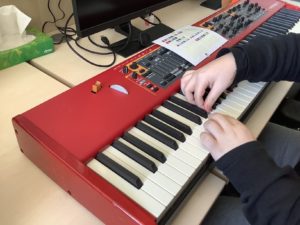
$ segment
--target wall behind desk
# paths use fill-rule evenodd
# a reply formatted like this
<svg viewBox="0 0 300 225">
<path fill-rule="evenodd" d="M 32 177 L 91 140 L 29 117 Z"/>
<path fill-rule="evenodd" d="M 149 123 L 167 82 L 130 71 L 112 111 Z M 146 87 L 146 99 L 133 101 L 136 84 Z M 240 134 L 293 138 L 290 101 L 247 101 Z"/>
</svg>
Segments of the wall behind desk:
<svg viewBox="0 0 300 225">
<path fill-rule="evenodd" d="M 48 4 L 48 0 L 0 0 L 0 7 L 6 5 L 13 5 L 17 6 L 20 10 L 32 18 L 30 25 L 36 27 L 42 30 L 42 26 L 45 21 L 53 21 L 53 20 L 49 11 L 47 7 Z M 73 10 L 72 7 L 72 0 L 62 0 L 61 3 L 61 7 L 64 11 L 66 13 L 66 17 L 69 17 Z M 55 14 L 57 18 L 60 18 L 62 15 L 58 7 L 58 4 L 59 0 L 50 0 L 50 5 L 53 12 Z M 51 32 L 56 30 L 55 26 L 51 25 L 53 24 L 48 24 L 46 28 L 45 32 Z M 67 18 L 66 18 L 62 21 L 58 22 L 58 25 L 63 26 Z"/>
</svg>

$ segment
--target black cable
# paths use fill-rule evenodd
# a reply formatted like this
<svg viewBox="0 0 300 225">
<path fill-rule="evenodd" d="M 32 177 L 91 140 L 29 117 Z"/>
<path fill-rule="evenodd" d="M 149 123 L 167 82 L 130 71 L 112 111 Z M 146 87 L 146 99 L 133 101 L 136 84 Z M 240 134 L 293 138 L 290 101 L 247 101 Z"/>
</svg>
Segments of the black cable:
<svg viewBox="0 0 300 225">
<path fill-rule="evenodd" d="M 140 17 L 141 19 L 148 23 L 152 25 L 157 25 L 161 24 L 161 22 L 160 18 L 155 15 L 156 14 L 151 13 L 150 15 L 153 15 L 154 17 L 158 22 L 159 23 L 154 23 L 150 21 L 144 17 Z"/>
<path fill-rule="evenodd" d="M 107 55 L 114 54 L 110 51 L 111 52 L 99 52 L 88 49 L 79 44 L 79 42 L 77 42 L 81 39 L 77 38 L 74 40 L 74 41 L 78 48 L 79 47 L 81 49 L 86 51 L 90 53 L 101 55 Z M 100 45 L 99 45 L 94 42 L 91 42 L 98 47 L 100 47 Z M 102 46 L 105 47 L 107 49 L 109 48 L 106 46 Z"/>
<path fill-rule="evenodd" d="M 117 53 L 121 52 L 122 51 L 127 48 L 130 43 L 130 42 L 134 41 L 132 39 L 132 26 L 130 22 L 128 24 L 127 22 L 128 28 L 128 35 L 125 43 L 119 42 L 121 43 L 115 44 L 114 45 L 114 46 L 111 45 L 107 37 L 103 36 L 101 36 L 101 40 L 107 45 L 105 46 L 101 45 L 97 43 L 93 40 L 92 40 L 90 36 L 88 36 L 88 40 L 93 44 L 98 47 L 110 49 L 112 52 Z M 116 48 L 119 47 L 121 48 Z M 123 47 L 120 47 L 121 46 Z"/>
<path fill-rule="evenodd" d="M 56 22 L 63 20 L 65 17 L 65 12 L 62 10 L 61 5 L 62 0 L 59 0 L 58 5 L 59 10 L 63 13 L 62 14 L 61 18 L 57 19 L 56 18 L 52 10 L 51 9 L 50 4 L 50 0 L 48 0 L 47 3 L 47 7 L 50 13 L 53 20 L 54 21 L 48 21 L 44 22 L 44 24 L 42 26 L 42 32 L 45 32 L 45 29 L 46 25 L 50 23 L 55 25 L 57 29 L 62 28 L 62 27 L 57 26 Z"/>
<path fill-rule="evenodd" d="M 88 36 L 88 40 L 91 41 L 89 42 L 98 47 L 105 48 L 110 48 L 106 45 L 107 46 L 101 45 L 97 43 L 93 40 L 92 40 L 90 36 Z"/>
<path fill-rule="evenodd" d="M 109 67 L 113 65 L 116 61 L 116 53 L 114 52 L 109 53 L 113 55 L 113 61 L 110 63 L 105 65 L 99 64 L 97 64 L 89 60 L 84 57 L 74 49 L 72 45 L 70 44 L 69 39 L 70 39 L 76 42 L 77 39 L 75 39 L 71 36 L 68 35 L 67 32 L 68 25 L 71 19 L 74 15 L 74 13 L 73 12 L 67 20 L 64 27 L 64 32 L 66 42 L 70 49 L 79 57 L 85 61 L 91 64 L 92 65 L 99 67 Z M 90 49 L 89 51 L 91 51 Z M 98 52 L 97 54 L 99 54 Z"/>
<path fill-rule="evenodd" d="M 128 27 L 128 35 L 125 43 L 121 48 L 117 49 L 113 49 L 111 45 L 109 45 L 109 48 L 116 53 L 120 52 L 127 48 L 129 44 L 132 40 L 132 26 L 130 22 L 127 23 Z M 117 48 L 119 46 L 118 44 Z"/>
<path fill-rule="evenodd" d="M 75 36 L 76 34 L 76 30 L 70 27 L 67 28 L 67 35 L 65 35 L 64 31 L 65 31 L 64 27 L 60 26 L 57 25 L 57 22 L 62 20 L 64 19 L 66 15 L 64 11 L 61 6 L 61 4 L 62 0 L 59 0 L 58 5 L 57 5 L 62 14 L 60 18 L 57 19 L 55 15 L 51 9 L 50 4 L 50 0 L 48 0 L 47 3 L 48 10 L 50 13 L 53 21 L 45 21 L 42 27 L 42 32 L 45 32 L 45 29 L 48 24 L 53 24 L 56 28 L 58 30 L 59 34 L 54 34 L 51 36 L 54 44 L 60 44 L 64 41 L 66 36 L 69 38 L 71 37 L 69 36 Z"/>
<path fill-rule="evenodd" d="M 102 45 L 101 45 L 97 43 L 93 40 L 92 40 L 90 36 L 88 36 L 88 40 L 91 41 L 89 42 L 98 47 L 99 47 L 107 49 L 110 49 L 109 45 L 111 44 L 109 42 L 106 36 L 101 36 L 101 38 L 102 42 L 106 44 L 106 46 Z M 122 45 L 124 43 L 119 43 L 118 45 L 114 44 L 114 47 L 118 47 Z M 107 39 L 106 41 L 103 40 Z"/>
</svg>

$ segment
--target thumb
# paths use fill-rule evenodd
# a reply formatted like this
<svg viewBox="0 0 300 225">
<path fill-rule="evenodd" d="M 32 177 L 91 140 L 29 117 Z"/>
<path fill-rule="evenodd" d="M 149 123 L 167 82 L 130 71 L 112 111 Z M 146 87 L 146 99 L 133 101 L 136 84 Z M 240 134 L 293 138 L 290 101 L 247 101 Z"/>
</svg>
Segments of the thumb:
<svg viewBox="0 0 300 225">
<path fill-rule="evenodd" d="M 206 150 L 210 152 L 210 153 L 214 159 L 214 160 L 218 160 L 220 157 L 220 156 L 217 149 L 218 143 L 217 141 L 210 133 L 206 132 L 202 132 L 200 136 L 201 143 L 202 145 Z"/>
<path fill-rule="evenodd" d="M 201 143 L 204 148 L 210 152 L 215 148 L 217 144 L 217 140 L 208 132 L 202 132 L 200 135 L 200 137 Z"/>
</svg>

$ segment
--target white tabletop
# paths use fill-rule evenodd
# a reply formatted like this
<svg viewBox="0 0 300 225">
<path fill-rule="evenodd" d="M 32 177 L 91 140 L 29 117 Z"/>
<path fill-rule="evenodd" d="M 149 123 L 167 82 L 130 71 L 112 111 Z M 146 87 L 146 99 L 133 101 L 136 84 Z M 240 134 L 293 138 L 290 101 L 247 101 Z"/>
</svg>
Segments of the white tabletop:
<svg viewBox="0 0 300 225">
<path fill-rule="evenodd" d="M 85 221 L 85 224 L 100 224 L 99 220 L 92 215 L 59 187 L 43 173 L 20 152 L 11 121 L 12 117 L 25 111 L 68 89 L 66 86 L 51 78 L 27 63 L 23 63 L 13 67 L 0 71 L 0 103 L 1 107 L 0 112 L 0 163 L 1 167 L 0 180 L 0 224 L 18 224 L 22 225 L 47 224 L 76 224 L 76 221 Z"/>
</svg>

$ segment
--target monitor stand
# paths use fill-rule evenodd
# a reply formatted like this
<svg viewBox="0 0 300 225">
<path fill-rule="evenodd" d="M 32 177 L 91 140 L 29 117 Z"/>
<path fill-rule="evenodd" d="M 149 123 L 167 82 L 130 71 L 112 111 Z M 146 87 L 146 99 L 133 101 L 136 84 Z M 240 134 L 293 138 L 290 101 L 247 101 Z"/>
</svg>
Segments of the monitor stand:
<svg viewBox="0 0 300 225">
<path fill-rule="evenodd" d="M 216 10 L 222 7 L 222 0 L 207 0 L 202 3 L 201 4 L 201 5 L 210 9 Z"/>
<path fill-rule="evenodd" d="M 142 31 L 137 28 L 133 26 L 132 26 L 130 22 L 126 23 L 123 23 L 116 27 L 115 28 L 116 31 L 128 37 L 129 33 L 129 26 L 131 26 L 131 33 L 132 31 L 131 39 L 128 45 L 125 49 L 119 50 L 120 49 L 124 46 L 127 41 L 127 38 L 121 40 L 112 44 L 111 45 L 112 50 L 113 50 L 120 55 L 124 57 L 127 57 L 147 47 L 152 44 L 152 41 L 174 31 L 173 29 L 163 24 L 159 24 L 151 27 L 143 31 Z"/>
</svg>

